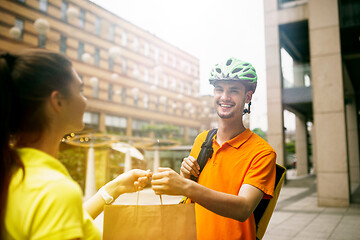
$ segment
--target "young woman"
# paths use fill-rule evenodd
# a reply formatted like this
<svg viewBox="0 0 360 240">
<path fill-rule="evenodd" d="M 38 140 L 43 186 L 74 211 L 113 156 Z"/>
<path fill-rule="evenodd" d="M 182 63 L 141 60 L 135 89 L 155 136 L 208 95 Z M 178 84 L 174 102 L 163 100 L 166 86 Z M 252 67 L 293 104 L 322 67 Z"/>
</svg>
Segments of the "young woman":
<svg viewBox="0 0 360 240">
<path fill-rule="evenodd" d="M 108 183 L 94 196 L 83 205 L 81 188 L 71 178 L 64 166 L 56 158 L 60 140 L 67 133 L 81 130 L 84 126 L 82 120 L 86 104 L 86 98 L 82 95 L 83 84 L 69 60 L 63 55 L 43 50 L 26 50 L 17 55 L 5 53 L 0 55 L 0 110 L 1 114 L 0 139 L 0 239 L 101 239 L 100 233 L 92 221 L 102 210 L 105 204 L 109 203 L 123 193 L 136 191 L 146 185 L 150 173 L 142 170 L 133 170 L 125 173 Z"/>
</svg>

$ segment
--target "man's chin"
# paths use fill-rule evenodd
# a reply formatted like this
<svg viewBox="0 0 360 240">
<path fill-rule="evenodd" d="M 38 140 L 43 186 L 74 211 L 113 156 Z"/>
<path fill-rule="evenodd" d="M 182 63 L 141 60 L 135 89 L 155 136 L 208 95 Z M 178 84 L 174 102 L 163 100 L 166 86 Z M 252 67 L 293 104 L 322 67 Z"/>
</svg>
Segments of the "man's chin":
<svg viewBox="0 0 360 240">
<path fill-rule="evenodd" d="M 235 115 L 233 114 L 224 114 L 218 113 L 218 116 L 222 119 L 228 119 L 233 117 Z"/>
</svg>

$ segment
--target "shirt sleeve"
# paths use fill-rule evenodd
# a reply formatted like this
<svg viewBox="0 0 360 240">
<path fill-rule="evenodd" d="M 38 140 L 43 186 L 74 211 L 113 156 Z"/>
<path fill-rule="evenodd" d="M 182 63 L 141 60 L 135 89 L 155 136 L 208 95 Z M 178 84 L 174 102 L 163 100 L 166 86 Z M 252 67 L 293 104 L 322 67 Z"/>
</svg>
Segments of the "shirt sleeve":
<svg viewBox="0 0 360 240">
<path fill-rule="evenodd" d="M 276 171 L 276 153 L 272 151 L 263 151 L 258 154 L 253 160 L 251 165 L 245 177 L 243 184 L 248 184 L 253 186 L 259 189 L 265 193 L 263 198 L 267 199 L 271 199 L 273 196 L 275 183 Z"/>
<path fill-rule="evenodd" d="M 42 191 L 39 195 L 38 204 L 34 210 L 31 232 L 31 239 L 66 239 L 81 238 L 84 236 L 82 222 L 83 218 L 82 195 L 79 186 L 75 183 L 69 180 L 65 180 L 61 181 L 50 182 Z"/>
</svg>

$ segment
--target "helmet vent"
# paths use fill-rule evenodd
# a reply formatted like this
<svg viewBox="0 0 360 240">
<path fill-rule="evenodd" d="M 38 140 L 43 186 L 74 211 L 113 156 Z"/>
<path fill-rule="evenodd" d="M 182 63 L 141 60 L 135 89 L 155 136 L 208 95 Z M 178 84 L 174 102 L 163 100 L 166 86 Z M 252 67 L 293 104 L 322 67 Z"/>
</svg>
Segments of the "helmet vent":
<svg viewBox="0 0 360 240">
<path fill-rule="evenodd" d="M 254 78 L 256 77 L 252 74 L 247 74 L 243 76 L 246 76 L 244 77 Z"/>
<path fill-rule="evenodd" d="M 216 68 L 216 71 L 219 73 L 221 73 L 221 69 L 220 68 Z"/>
<path fill-rule="evenodd" d="M 232 61 L 232 59 L 229 59 L 226 63 L 227 66 L 231 65 Z"/>
<path fill-rule="evenodd" d="M 242 70 L 244 68 L 237 68 L 233 70 L 232 73 L 233 74 L 238 72 Z"/>
<path fill-rule="evenodd" d="M 248 66 L 249 64 L 250 63 L 247 63 L 243 64 L 243 66 Z"/>
</svg>

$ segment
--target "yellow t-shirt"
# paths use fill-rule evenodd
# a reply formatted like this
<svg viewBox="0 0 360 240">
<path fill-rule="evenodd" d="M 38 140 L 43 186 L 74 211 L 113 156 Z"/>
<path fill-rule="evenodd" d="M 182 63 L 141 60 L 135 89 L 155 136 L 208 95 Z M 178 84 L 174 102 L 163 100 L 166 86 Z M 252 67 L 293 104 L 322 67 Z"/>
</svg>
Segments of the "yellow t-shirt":
<svg viewBox="0 0 360 240">
<path fill-rule="evenodd" d="M 217 142 L 214 136 L 212 145 L 214 151 L 212 156 L 207 162 L 203 170 L 198 179 L 198 183 L 213 190 L 230 194 L 237 195 L 240 189 L 243 184 L 249 184 L 261 190 L 264 194 L 264 198 L 272 198 L 274 190 L 275 176 L 276 153 L 267 142 L 247 129 L 245 131 L 220 146 Z M 212 212 L 197 204 L 195 204 L 197 235 L 197 240 L 216 240 L 220 239 L 235 240 L 255 240 L 256 228 L 253 213 L 244 223 L 230 218 L 223 217 Z M 205 141 L 208 131 L 203 131 L 196 139 L 190 155 L 197 158 L 201 148 L 202 143 Z"/>
<path fill-rule="evenodd" d="M 25 166 L 25 177 L 23 180 L 23 173 L 20 169 L 16 171 L 11 180 L 9 187 L 8 199 L 5 218 L 5 225 L 7 233 L 7 239 L 71 239 L 75 238 L 90 239 L 101 239 L 100 232 L 93 223 L 91 218 L 87 212 L 82 208 L 82 192 L 78 184 L 72 179 L 64 166 L 56 159 L 45 153 L 35 149 L 29 148 L 17 149 L 17 151 Z"/>
</svg>

